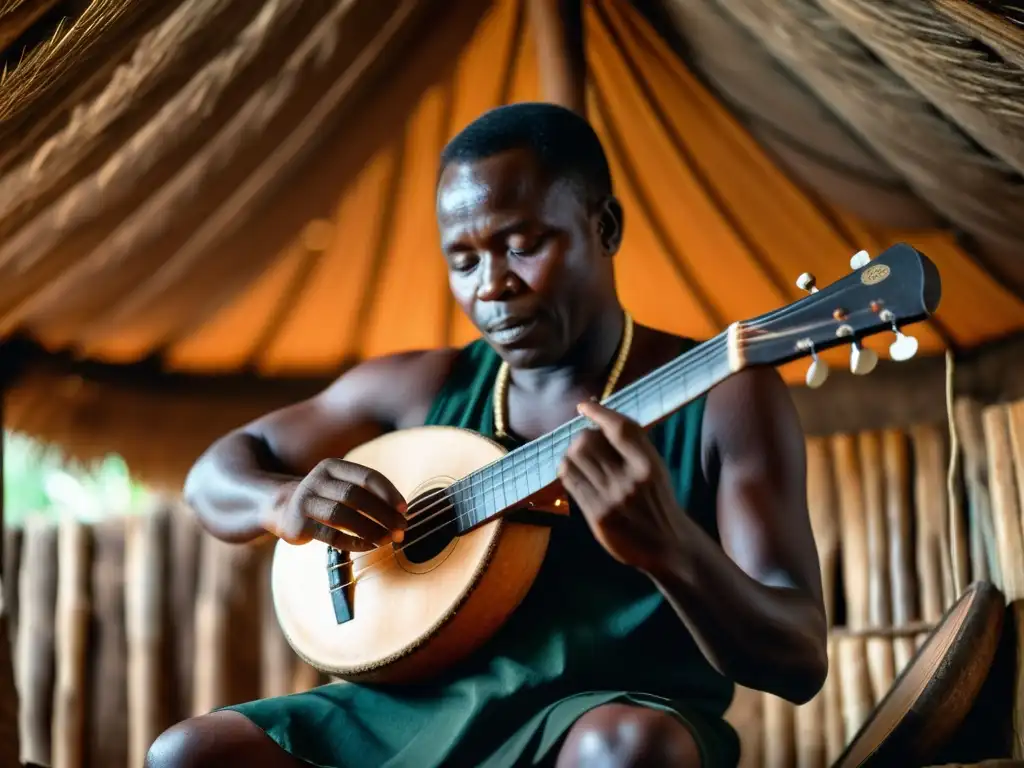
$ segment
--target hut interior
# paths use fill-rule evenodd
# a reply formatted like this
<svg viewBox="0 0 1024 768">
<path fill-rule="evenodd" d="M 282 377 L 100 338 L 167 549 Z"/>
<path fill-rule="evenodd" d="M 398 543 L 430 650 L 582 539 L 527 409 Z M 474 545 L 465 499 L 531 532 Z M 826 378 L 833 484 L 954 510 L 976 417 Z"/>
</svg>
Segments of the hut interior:
<svg viewBox="0 0 1024 768">
<path fill-rule="evenodd" d="M 0 607 L 0 765 L 139 765 L 150 741 L 171 722 L 218 705 L 312 687 L 323 678 L 292 655 L 266 600 L 268 546 L 230 547 L 207 537 L 175 498 L 191 461 L 218 436 L 258 415 L 318 391 L 355 361 L 401 350 L 466 343 L 475 333 L 449 297 L 432 211 L 437 154 L 447 139 L 480 112 L 502 103 L 545 98 L 586 112 L 605 144 L 628 223 L 616 273 L 623 302 L 642 323 L 701 339 L 800 297 L 796 276 L 808 271 L 822 287 L 849 273 L 851 255 L 908 242 L 936 262 L 943 281 L 943 300 L 936 315 L 906 331 L 920 342 L 914 361 L 888 361 L 889 335 L 865 342 L 883 358 L 871 376 L 853 376 L 845 347 L 823 355 L 834 372 L 822 389 L 804 387 L 806 362 L 784 366 L 807 434 L 809 498 L 830 614 L 830 674 L 822 693 L 802 707 L 741 688 L 728 715 L 741 734 L 744 766 L 827 766 L 838 759 L 936 625 L 975 581 L 998 587 L 1002 632 L 989 664 L 956 670 L 975 694 L 934 740 L 899 764 L 1024 764 L 1024 645 L 1017 638 L 1024 588 L 1024 7 L 1016 0 L 133 0 L 0 0 L 0 411 L 4 428 L 31 434 L 85 460 L 113 451 L 167 497 L 147 514 L 90 525 L 71 519 L 4 529 Z"/>
</svg>

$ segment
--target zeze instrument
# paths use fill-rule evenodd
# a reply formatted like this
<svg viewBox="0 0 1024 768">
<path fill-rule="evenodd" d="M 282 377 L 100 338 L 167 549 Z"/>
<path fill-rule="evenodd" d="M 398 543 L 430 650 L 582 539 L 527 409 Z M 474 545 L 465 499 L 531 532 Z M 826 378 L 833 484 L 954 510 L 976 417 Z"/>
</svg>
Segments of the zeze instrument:
<svg viewBox="0 0 1024 768">
<path fill-rule="evenodd" d="M 478 648 L 496 632 L 527 594 L 543 561 L 550 536 L 551 515 L 568 514 L 568 505 L 556 474 L 565 450 L 588 423 L 580 417 L 510 452 L 476 432 L 448 427 L 421 427 L 385 434 L 351 451 L 345 459 L 373 468 L 389 478 L 408 501 L 408 525 L 403 542 L 361 553 L 341 553 L 317 541 L 297 546 L 278 541 L 272 569 L 272 597 L 281 628 L 296 653 L 315 668 L 343 680 L 382 683 L 410 683 L 434 676 Z M 941 294 L 940 277 L 932 261 L 912 247 L 898 243 L 871 262 L 863 251 L 852 259 L 853 273 L 818 291 L 811 275 L 802 275 L 797 284 L 811 294 L 780 309 L 734 325 L 612 395 L 604 404 L 649 428 L 728 377 L 750 366 L 777 366 L 804 357 L 813 357 L 808 385 L 821 385 L 826 368 L 817 353 L 842 344 L 853 344 L 851 367 L 856 374 L 870 371 L 878 357 L 859 345 L 862 338 L 891 330 L 897 337 L 890 349 L 893 359 L 908 359 L 916 350 L 916 340 L 901 333 L 900 327 L 926 319 L 938 306 Z"/>
</svg>

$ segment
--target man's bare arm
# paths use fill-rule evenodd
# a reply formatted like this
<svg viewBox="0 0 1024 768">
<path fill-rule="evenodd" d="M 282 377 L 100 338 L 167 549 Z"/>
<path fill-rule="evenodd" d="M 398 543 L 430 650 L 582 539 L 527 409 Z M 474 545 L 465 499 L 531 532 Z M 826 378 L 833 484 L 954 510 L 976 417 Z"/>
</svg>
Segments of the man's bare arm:
<svg viewBox="0 0 1024 768">
<path fill-rule="evenodd" d="M 669 559 L 652 575 L 689 628 L 712 665 L 741 685 L 773 693 L 796 703 L 808 701 L 820 688 L 827 672 L 826 627 L 818 559 L 807 510 L 804 436 L 788 391 L 776 371 L 748 370 L 722 383 L 708 394 L 703 430 L 705 471 L 717 492 L 717 516 L 721 548 L 695 525 L 680 545 L 681 555 Z"/>
<path fill-rule="evenodd" d="M 361 443 L 386 431 L 422 424 L 430 404 L 449 369 L 454 353 L 447 350 L 402 354 L 368 361 L 350 370 L 320 394 L 257 419 L 219 439 L 199 458 L 186 479 L 184 494 L 188 503 L 195 509 L 204 527 L 216 537 L 229 542 L 247 542 L 267 533 L 269 521 L 277 519 L 300 481 L 324 459 L 341 457 Z"/>
</svg>

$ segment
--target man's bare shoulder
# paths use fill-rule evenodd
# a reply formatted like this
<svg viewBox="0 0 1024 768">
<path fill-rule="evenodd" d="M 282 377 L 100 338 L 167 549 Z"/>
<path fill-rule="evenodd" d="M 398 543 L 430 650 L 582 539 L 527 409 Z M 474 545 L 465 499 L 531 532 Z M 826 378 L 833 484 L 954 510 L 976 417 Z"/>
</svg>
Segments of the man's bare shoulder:
<svg viewBox="0 0 1024 768">
<path fill-rule="evenodd" d="M 368 359 L 349 369 L 318 397 L 320 407 L 329 410 L 337 408 L 349 409 L 358 404 L 360 410 L 374 418 L 379 424 L 394 428 L 404 428 L 421 425 L 434 399 L 444 383 L 460 350 L 456 348 L 410 351 Z"/>
<path fill-rule="evenodd" d="M 712 456 L 720 461 L 727 457 L 748 462 L 771 463 L 780 469 L 791 461 L 798 463 L 803 459 L 803 430 L 790 390 L 777 370 L 769 367 L 753 367 L 736 373 L 714 387 L 708 394 L 703 426 L 703 443 L 705 459 Z"/>
<path fill-rule="evenodd" d="M 307 473 L 324 457 L 342 456 L 356 446 L 384 432 L 422 425 L 434 398 L 444 382 L 459 350 L 441 350 L 409 352 L 370 359 L 352 367 L 317 395 L 263 416 L 239 430 L 263 443 L 280 464 L 299 474 Z"/>
</svg>

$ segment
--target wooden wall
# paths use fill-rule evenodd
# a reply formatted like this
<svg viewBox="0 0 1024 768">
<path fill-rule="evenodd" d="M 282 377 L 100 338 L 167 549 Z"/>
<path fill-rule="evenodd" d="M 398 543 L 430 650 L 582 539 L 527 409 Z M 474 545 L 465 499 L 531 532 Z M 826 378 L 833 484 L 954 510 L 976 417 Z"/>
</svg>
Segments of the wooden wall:
<svg viewBox="0 0 1024 768">
<path fill-rule="evenodd" d="M 743 745 L 742 768 L 821 767 L 831 764 L 888 690 L 917 647 L 968 583 L 983 579 L 999 585 L 1010 601 L 1024 600 L 1024 401 L 984 408 L 969 400 L 960 400 L 955 409 L 957 456 L 952 498 L 947 490 L 951 438 L 948 424 L 935 423 L 897 429 L 808 437 L 808 499 L 820 558 L 830 624 L 830 672 L 825 687 L 813 701 L 799 708 L 766 694 L 740 689 L 728 716 L 740 732 Z M 1013 757 L 1024 758 L 1024 719 L 1019 711 L 1005 714 L 1017 733 Z M 1024 687 L 1013 698 L 1024 705 Z M 1013 608 L 1022 627 L 1019 601 Z"/>
<path fill-rule="evenodd" d="M 69 521 L 58 526 L 34 520 L 21 531 L 5 531 L 4 579 L 21 701 L 22 759 L 59 768 L 139 766 L 151 741 L 170 723 L 224 704 L 307 689 L 321 682 L 321 676 L 295 658 L 278 630 L 268 598 L 271 543 L 242 547 L 225 545 L 200 532 L 188 510 L 166 503 L 146 513 L 89 525 Z M 741 689 L 728 716 L 742 734 L 745 768 L 826 767 L 852 737 L 926 634 L 967 583 L 978 578 L 994 581 L 1012 599 L 1024 598 L 1024 402 L 981 409 L 964 400 L 957 409 L 961 463 L 951 516 L 946 492 L 949 439 L 947 424 L 927 424 L 905 429 L 808 438 L 808 492 L 831 620 L 830 673 L 825 689 L 809 704 L 798 708 L 767 695 Z"/>
<path fill-rule="evenodd" d="M 228 546 L 201 532 L 191 514 L 179 506 L 161 505 L 146 513 L 87 526 L 70 520 L 59 525 L 31 520 L 22 531 L 5 531 L 7 552 L 19 554 L 8 559 L 4 582 L 18 584 L 10 602 L 18 686 L 21 696 L 20 723 L 23 761 L 62 767 L 140 766 L 150 743 L 165 728 L 179 720 L 225 704 L 308 689 L 321 682 L 319 674 L 297 660 L 278 629 L 268 601 L 271 545 Z"/>
</svg>

